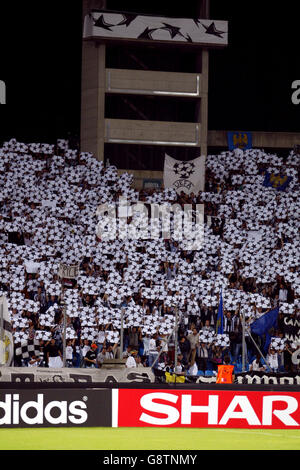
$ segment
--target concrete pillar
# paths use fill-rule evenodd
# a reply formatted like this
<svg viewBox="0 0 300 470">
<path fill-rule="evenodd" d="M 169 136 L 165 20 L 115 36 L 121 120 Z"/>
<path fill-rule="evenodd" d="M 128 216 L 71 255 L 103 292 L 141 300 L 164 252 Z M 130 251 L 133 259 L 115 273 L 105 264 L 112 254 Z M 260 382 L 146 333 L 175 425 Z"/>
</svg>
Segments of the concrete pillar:
<svg viewBox="0 0 300 470">
<path fill-rule="evenodd" d="M 201 147 L 200 145 L 201 155 L 207 156 L 207 143 L 208 121 L 208 91 L 209 69 L 209 54 L 208 49 L 203 48 L 199 55 L 198 60 L 197 71 L 201 73 L 202 86 L 201 91 L 201 98 L 199 101 L 197 108 L 197 122 L 201 122 Z M 198 12 L 198 17 L 204 19 L 209 18 L 210 10 L 210 0 L 203 0 L 200 4 Z"/>
<path fill-rule="evenodd" d="M 202 52 L 202 96 L 200 102 L 200 111 L 201 133 L 201 154 L 206 156 L 207 154 L 208 118 L 208 90 L 209 68 L 209 53 L 207 49 L 203 49 Z"/>
<path fill-rule="evenodd" d="M 202 156 L 206 158 L 208 151 L 208 98 L 209 76 L 209 53 L 208 49 L 203 48 L 199 57 L 199 61 L 201 64 L 198 71 L 202 70 L 201 71 L 202 85 L 202 89 L 201 91 L 202 95 L 197 109 L 198 113 L 198 122 L 201 122 L 201 130 L 200 151 Z M 199 12 L 199 17 L 205 19 L 210 17 L 210 0 L 203 0 L 200 7 Z M 202 190 L 206 189 L 203 186 Z"/>
<path fill-rule="evenodd" d="M 198 13 L 199 13 L 199 18 L 206 19 L 208 19 L 210 16 L 210 0 L 202 0 Z"/>
<path fill-rule="evenodd" d="M 98 160 L 104 160 L 104 145 L 105 101 L 105 78 L 106 74 L 105 67 L 105 59 L 106 49 L 104 44 L 98 44 L 88 41 L 83 41 L 82 46 L 82 71 L 81 94 L 81 121 L 80 144 L 80 150 L 85 151 L 92 152 Z M 82 13 L 83 17 L 93 8 L 98 9 L 105 8 L 105 2 L 100 0 L 84 0 Z"/>
<path fill-rule="evenodd" d="M 83 42 L 82 67 L 82 79 L 81 102 L 81 130 L 80 143 L 81 151 L 88 151 L 93 153 L 97 159 L 104 160 L 104 134 L 105 100 L 105 45 L 96 45 L 91 42 Z"/>
</svg>

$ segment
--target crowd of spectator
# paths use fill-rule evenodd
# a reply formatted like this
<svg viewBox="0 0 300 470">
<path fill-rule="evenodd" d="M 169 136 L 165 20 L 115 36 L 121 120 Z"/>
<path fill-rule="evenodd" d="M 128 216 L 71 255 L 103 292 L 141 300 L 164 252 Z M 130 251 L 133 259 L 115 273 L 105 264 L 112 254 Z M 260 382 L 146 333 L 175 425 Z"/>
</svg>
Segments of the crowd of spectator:
<svg viewBox="0 0 300 470">
<path fill-rule="evenodd" d="M 206 157 L 206 188 L 198 194 L 177 193 L 172 189 L 138 190 L 133 187 L 133 176 L 125 171 L 121 175 L 115 167 L 96 160 L 92 154 L 70 149 L 67 141 L 58 141 L 56 145 L 19 143 L 13 138 L 0 148 L 0 294 L 7 297 L 13 328 L 15 346 L 30 340 L 38 341 L 42 355 L 25 360 L 15 354 L 14 366 L 60 367 L 62 361 L 63 335 L 66 331 L 66 366 L 101 368 L 106 359 L 123 358 L 127 367 L 151 367 L 158 370 L 173 370 L 191 375 L 214 371 L 228 353 L 236 366 L 240 365 L 242 350 L 242 319 L 244 315 L 247 327 L 256 319 L 273 308 L 279 307 L 278 325 L 272 332 L 272 341 L 267 352 L 267 365 L 258 352 L 256 345 L 263 351 L 264 338 L 256 336 L 254 344 L 246 329 L 246 362 L 249 369 L 294 372 L 299 368 L 291 360 L 292 354 L 298 347 L 297 339 L 285 338 L 285 316 L 298 320 L 300 311 L 299 250 L 300 246 L 299 231 L 300 206 L 299 189 L 299 155 L 292 151 L 286 159 L 257 149 L 228 151 Z M 106 226 L 107 232 L 99 231 L 107 225 L 107 217 L 98 211 L 99 206 L 117 207 L 121 195 L 131 204 L 141 201 L 145 204 L 204 204 L 204 240 L 200 250 L 188 250 L 184 240 L 140 237 L 133 239 L 119 239 L 113 236 L 115 228 Z M 265 171 L 288 174 L 292 178 L 287 190 L 281 191 L 263 185 Z M 60 263 L 80 266 L 77 280 L 60 279 L 59 272 Z M 223 298 L 224 326 L 222 335 L 215 333 L 221 291 Z M 135 235 L 139 230 L 140 215 L 131 215 L 124 222 L 135 227 Z M 178 317 L 178 349 L 175 354 L 174 326 Z M 122 352 L 120 348 L 121 325 L 124 331 Z M 63 320 L 66 311 L 66 329 Z"/>
</svg>

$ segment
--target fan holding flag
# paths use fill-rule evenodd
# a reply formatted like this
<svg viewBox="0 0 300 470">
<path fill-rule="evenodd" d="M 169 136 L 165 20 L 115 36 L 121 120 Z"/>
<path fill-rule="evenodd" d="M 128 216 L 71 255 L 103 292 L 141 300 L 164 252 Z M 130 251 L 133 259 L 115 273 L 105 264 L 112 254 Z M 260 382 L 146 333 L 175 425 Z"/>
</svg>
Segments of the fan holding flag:
<svg viewBox="0 0 300 470">
<path fill-rule="evenodd" d="M 257 319 L 251 323 L 249 330 L 248 328 L 248 333 L 251 339 L 254 344 L 260 355 L 263 359 L 268 368 L 271 370 L 271 368 L 267 360 L 264 356 L 262 352 L 254 340 L 252 334 L 259 336 L 263 340 L 264 338 L 264 343 L 263 350 L 265 354 L 268 354 L 271 341 L 271 335 L 270 333 L 272 329 L 277 327 L 278 316 L 279 312 L 279 307 L 270 310 L 262 315 Z"/>
<path fill-rule="evenodd" d="M 267 353 L 271 340 L 270 330 L 277 327 L 277 323 L 279 311 L 279 307 L 276 307 L 261 316 L 250 325 L 251 332 L 261 337 L 265 337 L 264 351 Z"/>
<path fill-rule="evenodd" d="M 219 303 L 217 318 L 216 327 L 216 333 L 219 334 L 223 334 L 223 301 L 222 290 L 221 288 Z"/>
</svg>

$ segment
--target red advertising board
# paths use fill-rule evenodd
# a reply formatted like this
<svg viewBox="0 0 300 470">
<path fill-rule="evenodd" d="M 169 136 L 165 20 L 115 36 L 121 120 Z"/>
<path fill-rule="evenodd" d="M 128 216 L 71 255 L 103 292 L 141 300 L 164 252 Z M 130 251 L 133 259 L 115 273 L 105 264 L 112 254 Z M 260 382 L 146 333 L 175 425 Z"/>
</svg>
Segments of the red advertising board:
<svg viewBox="0 0 300 470">
<path fill-rule="evenodd" d="M 150 389 L 114 389 L 113 394 L 113 426 L 126 427 L 179 427 L 210 428 L 299 429 L 300 425 L 299 392 L 238 391 L 230 390 L 182 390 Z"/>
</svg>

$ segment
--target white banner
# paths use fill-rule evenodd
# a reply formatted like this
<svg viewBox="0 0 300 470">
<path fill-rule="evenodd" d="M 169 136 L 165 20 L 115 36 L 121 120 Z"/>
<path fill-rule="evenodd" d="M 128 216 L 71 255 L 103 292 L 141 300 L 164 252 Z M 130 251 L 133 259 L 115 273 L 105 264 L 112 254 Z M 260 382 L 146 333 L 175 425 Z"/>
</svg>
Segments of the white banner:
<svg viewBox="0 0 300 470">
<path fill-rule="evenodd" d="M 104 368 L 100 369 L 94 368 L 58 368 L 60 369 L 37 367 L 0 367 L 0 382 L 74 382 L 94 382 L 105 383 L 109 382 L 134 383 L 152 383 L 156 380 L 151 368 L 140 367 L 134 368 L 116 368 L 108 369 Z"/>
<path fill-rule="evenodd" d="M 0 367 L 0 382 L 23 383 L 41 382 L 56 383 L 137 383 L 143 385 L 151 383 L 166 383 L 164 374 L 162 371 L 158 381 L 150 368 L 139 367 L 137 368 L 114 368 L 110 369 L 82 368 L 58 368 L 60 369 L 37 367 Z M 296 373 L 280 373 L 282 374 L 259 372 L 246 372 L 242 373 L 237 373 L 235 383 L 246 385 L 300 385 L 300 376 Z M 190 376 L 186 378 L 186 386 L 188 387 L 189 383 L 206 384 L 208 385 L 216 383 L 216 375 L 211 376 Z"/>
<path fill-rule="evenodd" d="M 154 41 L 193 44 L 202 44 L 208 46 L 227 46 L 228 42 L 228 22 L 220 20 L 179 18 L 157 17 L 155 16 L 126 13 L 92 11 L 90 14 L 86 15 L 84 23 L 83 34 L 83 38 L 100 37 L 111 39 L 125 39 Z"/>
<path fill-rule="evenodd" d="M 61 263 L 59 267 L 59 270 L 58 275 L 60 278 L 69 279 L 75 279 L 78 277 L 79 271 L 79 265 L 68 265 Z"/>
<path fill-rule="evenodd" d="M 10 314 L 8 310 L 7 300 L 5 296 L 1 296 L 0 299 L 0 366 L 10 366 L 13 360 L 14 352 L 13 342 L 12 327 L 11 323 Z"/>
<path fill-rule="evenodd" d="M 164 188 L 174 188 L 178 194 L 182 192 L 182 191 L 188 194 L 192 193 L 196 194 L 200 191 L 204 191 L 205 173 L 205 157 L 201 156 L 193 160 L 187 161 L 180 161 L 173 158 L 166 154 L 165 153 L 164 174 Z"/>
</svg>

